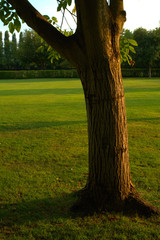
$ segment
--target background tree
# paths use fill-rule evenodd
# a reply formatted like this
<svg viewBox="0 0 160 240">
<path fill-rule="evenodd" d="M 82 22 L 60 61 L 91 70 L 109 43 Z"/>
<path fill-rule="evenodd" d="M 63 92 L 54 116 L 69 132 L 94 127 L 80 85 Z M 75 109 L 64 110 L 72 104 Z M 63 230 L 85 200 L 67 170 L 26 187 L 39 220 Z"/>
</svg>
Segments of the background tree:
<svg viewBox="0 0 160 240">
<path fill-rule="evenodd" d="M 10 43 L 11 52 L 10 56 L 11 68 L 13 69 L 17 69 L 18 67 L 17 51 L 17 42 L 16 35 L 15 32 L 12 36 L 12 41 Z"/>
<path fill-rule="evenodd" d="M 3 45 L 2 32 L 0 32 L 0 68 L 3 68 L 4 64 L 4 56 Z"/>
<path fill-rule="evenodd" d="M 18 56 L 21 64 L 24 70 L 25 69 L 31 69 L 36 66 L 36 50 L 38 47 L 37 39 L 36 39 L 34 34 L 33 31 L 24 30 L 26 31 L 23 34 L 23 42 L 22 39 L 22 34 L 20 40 L 19 47 Z"/>
<path fill-rule="evenodd" d="M 160 68 L 160 26 L 158 29 L 157 27 L 154 31 L 153 29 L 153 33 L 155 34 L 155 39 L 154 37 L 155 42 L 152 43 L 156 44 L 156 52 L 154 57 L 155 57 L 154 61 L 153 65 L 154 64 L 153 66 L 157 68 Z"/>
<path fill-rule="evenodd" d="M 48 50 L 48 48 L 49 46 L 43 41 L 41 39 L 33 30 L 26 30 L 22 33 L 20 33 L 20 35 L 18 47 L 18 59 L 20 64 L 20 68 L 25 69 L 51 69 L 55 67 L 57 62 L 55 61 L 53 66 L 49 58 L 50 54 Z"/>
<path fill-rule="evenodd" d="M 6 69 L 9 69 L 11 64 L 11 58 L 10 60 L 11 52 L 11 44 L 9 38 L 9 32 L 7 31 L 5 31 L 4 42 L 4 52 L 5 66 Z"/>
<path fill-rule="evenodd" d="M 135 67 L 137 67 L 148 68 L 149 72 L 149 76 L 151 79 L 151 68 L 152 66 L 156 66 L 156 61 L 160 59 L 160 28 L 154 29 L 156 30 L 147 31 L 146 29 L 140 28 L 138 29 L 136 29 L 133 33 L 133 38 L 138 42 L 138 46 L 136 49 L 135 63 Z"/>
<path fill-rule="evenodd" d="M 144 214 L 158 213 L 158 210 L 141 199 L 134 187 L 131 180 L 129 164 L 128 138 L 123 84 L 121 70 L 121 63 L 119 43 L 120 36 L 126 17 L 122 0 L 110 0 L 110 4 L 103 0 L 75 0 L 77 15 L 77 27 L 76 32 L 72 36 L 66 37 L 53 26 L 26 0 L 8 0 L 7 2 L 11 4 L 21 18 L 32 28 L 51 46 L 75 66 L 79 74 L 82 84 L 84 92 L 87 112 L 89 149 L 89 174 L 87 183 L 85 189 L 81 192 L 79 200 L 74 209 L 80 209 L 80 211 L 111 210 L 127 210 L 138 211 Z M 65 9 L 67 3 L 71 4 L 70 0 L 68 1 L 60 1 L 59 8 L 63 7 Z M 13 11 L 9 8 L 8 12 Z"/>
<path fill-rule="evenodd" d="M 0 35 L 0 60 L 1 58 L 0 64 L 0 68 L 3 69 L 13 70 L 16 69 L 51 69 L 67 67 L 71 67 L 71 65 L 67 62 L 55 51 L 44 41 L 39 36 L 35 31 L 31 30 L 25 30 L 24 32 L 19 34 L 19 40 L 17 44 L 16 34 L 14 32 L 12 35 L 10 40 L 9 32 L 6 32 L 6 37 L 4 41 L 6 47 L 5 49 L 5 54 L 4 52 L 3 45 L 2 32 Z"/>
</svg>

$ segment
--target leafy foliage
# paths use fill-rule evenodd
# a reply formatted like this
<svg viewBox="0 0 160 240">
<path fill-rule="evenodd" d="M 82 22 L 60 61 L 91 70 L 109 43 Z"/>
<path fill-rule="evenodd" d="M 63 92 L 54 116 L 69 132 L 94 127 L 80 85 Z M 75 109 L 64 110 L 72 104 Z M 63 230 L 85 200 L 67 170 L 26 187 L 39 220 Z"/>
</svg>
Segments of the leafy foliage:
<svg viewBox="0 0 160 240">
<path fill-rule="evenodd" d="M 72 0 L 60 0 L 62 1 L 58 0 L 57 0 L 58 4 L 57 11 L 61 11 L 61 9 L 65 10 L 68 4 L 70 7 L 72 3 Z"/>
<path fill-rule="evenodd" d="M 0 18 L 4 24 L 4 25 L 8 25 L 9 30 L 12 35 L 15 30 L 19 32 L 21 28 L 21 22 L 19 17 L 16 12 L 13 8 L 8 2 L 7 0 L 1 0 L 0 3 Z M 121 62 L 128 62 L 128 64 L 133 66 L 134 62 L 131 57 L 130 52 L 135 53 L 135 51 L 134 47 L 137 46 L 137 42 L 131 39 L 125 38 L 121 36 L 120 42 Z M 60 54 L 56 52 L 42 40 L 41 39 L 42 44 L 39 48 L 38 50 L 42 52 L 43 52 L 45 47 L 48 46 L 47 49 L 49 53 L 49 57 L 52 63 L 53 63 L 55 58 L 57 61 L 60 57 Z M 47 14 L 43 16 L 48 20 L 49 23 L 53 25 L 61 32 L 66 36 L 72 35 L 74 33 L 71 31 L 62 31 L 57 22 L 58 22 L 56 18 L 54 17 L 50 18 Z M 58 5 L 57 10 L 58 11 L 64 10 L 68 7 L 66 5 L 71 6 L 72 2 L 72 0 L 57 0 Z M 74 7 L 73 12 L 77 11 Z"/>
<path fill-rule="evenodd" d="M 43 53 L 47 48 L 47 51 L 49 54 L 48 58 L 50 59 L 51 63 L 54 63 L 55 60 L 57 60 L 61 59 L 61 55 L 57 52 L 50 46 L 41 38 L 41 46 L 37 49 L 38 53 L 39 51 Z M 66 36 L 69 36 L 73 34 L 73 31 L 68 31 L 66 30 L 62 31 L 57 23 L 58 23 L 57 18 L 53 17 L 51 19 L 48 15 L 44 15 L 45 18 L 53 25 L 62 33 Z"/>
<path fill-rule="evenodd" d="M 140 28 L 138 29 L 136 29 L 133 34 L 134 39 L 138 42 L 137 54 L 136 59 L 136 64 L 140 65 L 141 66 L 146 66 L 146 68 L 149 64 L 153 65 L 157 62 L 158 63 L 160 59 L 160 28 L 158 28 L 154 30 L 147 31 L 146 29 Z"/>
<path fill-rule="evenodd" d="M 9 30 L 12 34 L 13 33 L 15 29 L 18 33 L 20 31 L 21 27 L 21 23 L 20 19 L 18 15 L 14 9 L 8 2 L 9 1 L 3 0 L 1 0 L 0 3 L 0 17 L 1 21 L 5 24 L 3 25 L 8 25 L 9 29 Z"/>
<path fill-rule="evenodd" d="M 136 52 L 134 48 L 135 47 L 139 46 L 138 45 L 137 42 L 133 39 L 129 39 L 123 36 L 121 36 L 120 41 L 120 49 L 121 59 L 121 63 L 124 62 L 128 62 L 129 65 L 134 66 L 135 63 L 132 58 L 130 54 L 130 52 L 134 53 L 135 54 Z"/>
</svg>

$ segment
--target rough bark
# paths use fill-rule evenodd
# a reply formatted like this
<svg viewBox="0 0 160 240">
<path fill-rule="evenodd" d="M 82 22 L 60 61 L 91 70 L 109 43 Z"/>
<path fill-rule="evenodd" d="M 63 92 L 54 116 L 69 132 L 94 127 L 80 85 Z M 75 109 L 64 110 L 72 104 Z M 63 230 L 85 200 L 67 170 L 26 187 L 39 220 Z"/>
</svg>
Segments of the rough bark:
<svg viewBox="0 0 160 240">
<path fill-rule="evenodd" d="M 104 62 L 98 63 L 85 71 L 79 71 L 82 80 L 85 97 L 88 123 L 89 161 L 89 174 L 87 183 L 83 191 L 80 191 L 80 196 L 78 201 L 71 210 L 79 212 L 82 214 L 94 213 L 96 211 L 122 211 L 126 213 L 136 214 L 137 213 L 142 215 L 149 216 L 152 214 L 158 214 L 159 210 L 155 208 L 143 200 L 137 192 L 131 181 L 129 162 L 127 126 L 123 85 L 120 64 L 120 59 L 114 62 L 112 58 L 107 62 L 106 58 Z"/>
<path fill-rule="evenodd" d="M 104 62 L 98 63 L 85 73 L 81 73 L 81 79 L 85 82 L 84 89 L 86 104 L 88 123 L 89 156 L 89 175 L 88 182 L 86 187 L 94 194 L 95 201 L 99 202 L 100 206 L 106 200 L 115 204 L 120 203 L 120 200 L 124 200 L 128 196 L 130 187 L 129 155 L 128 150 L 128 143 L 127 130 L 125 106 L 124 95 L 122 80 L 120 69 L 115 61 L 114 68 L 117 71 L 113 72 L 111 68 L 112 64 L 105 61 Z M 102 196 L 105 195 L 105 198 Z"/>
<path fill-rule="evenodd" d="M 132 184 L 130 175 L 128 145 L 127 126 L 124 94 L 120 62 L 119 41 L 120 35 L 126 16 L 123 6 L 123 0 L 110 0 L 110 7 L 105 0 L 75 0 L 77 12 L 77 29 L 75 34 L 71 37 L 67 38 L 60 33 L 43 18 L 30 4 L 27 0 L 8 0 L 14 7 L 18 13 L 27 23 L 31 27 L 51 45 L 72 63 L 78 70 L 83 86 L 85 97 L 88 122 L 89 156 L 89 175 L 86 187 L 81 193 L 79 200 L 75 205 L 74 209 L 85 212 L 100 210 L 114 210 L 127 211 L 131 210 L 148 215 L 152 213 L 157 213 L 159 211 L 141 199 Z"/>
</svg>

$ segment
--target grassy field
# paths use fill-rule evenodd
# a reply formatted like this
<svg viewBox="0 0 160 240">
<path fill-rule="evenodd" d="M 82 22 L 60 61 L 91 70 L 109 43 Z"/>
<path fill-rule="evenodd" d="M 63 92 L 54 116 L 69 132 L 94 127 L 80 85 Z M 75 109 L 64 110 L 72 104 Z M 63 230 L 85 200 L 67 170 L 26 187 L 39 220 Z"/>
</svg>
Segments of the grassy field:
<svg viewBox="0 0 160 240">
<path fill-rule="evenodd" d="M 129 217 L 113 213 L 106 213 L 82 218 L 72 216 L 69 209 L 76 200 L 75 192 L 85 185 L 88 171 L 87 152 L 87 126 L 84 99 L 80 81 L 76 79 L 35 79 L 31 80 L 0 80 L 0 87 L 0 240 L 37 240 L 41 239 L 52 240 L 145 240 L 160 240 L 160 217 L 145 219 L 137 216 Z M 160 79 L 124 79 L 128 122 L 130 161 L 133 182 L 143 197 L 155 206 L 160 208 Z"/>
</svg>

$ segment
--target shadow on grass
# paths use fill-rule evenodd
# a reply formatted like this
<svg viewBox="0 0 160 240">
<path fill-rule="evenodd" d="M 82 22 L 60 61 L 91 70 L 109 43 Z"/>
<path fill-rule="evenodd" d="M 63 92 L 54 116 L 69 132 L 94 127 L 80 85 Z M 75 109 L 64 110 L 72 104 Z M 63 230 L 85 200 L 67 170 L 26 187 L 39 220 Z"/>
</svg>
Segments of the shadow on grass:
<svg viewBox="0 0 160 240">
<path fill-rule="evenodd" d="M 149 121 L 160 121 L 160 118 L 158 117 L 156 118 L 141 118 L 129 119 L 128 117 L 127 121 L 130 122 L 136 122 Z"/>
<path fill-rule="evenodd" d="M 139 92 L 137 93 L 142 92 L 159 92 L 160 90 L 160 88 L 155 88 L 157 87 L 153 88 L 154 87 L 150 88 L 145 88 L 141 87 L 143 88 L 136 87 L 138 88 L 131 87 L 133 88 L 125 88 L 125 93 L 134 93 Z"/>
<path fill-rule="evenodd" d="M 0 83 L 26 83 L 41 82 L 45 82 L 43 83 L 52 82 L 58 82 L 65 81 L 63 82 L 74 81 L 80 81 L 80 79 L 78 78 L 34 78 L 32 79 L 0 79 Z"/>
<path fill-rule="evenodd" d="M 83 92 L 82 88 L 55 88 L 53 89 L 27 89 L 5 90 L 1 90 L 0 92 L 0 96 L 16 96 L 23 95 L 21 96 L 26 95 L 41 95 L 46 94 L 44 95 L 49 94 L 59 95 L 76 94 L 83 94 Z"/>
<path fill-rule="evenodd" d="M 22 225 L 28 223 L 35 223 L 41 220 L 47 220 L 51 221 L 51 220 L 60 218 L 64 219 L 72 217 L 71 216 L 70 209 L 73 204 L 76 200 L 76 196 L 75 193 L 68 194 L 66 193 L 60 193 L 58 197 L 52 198 L 40 199 L 29 201 L 25 201 L 18 203 L 12 204 L 8 204 L 0 205 L 0 215 L 1 227 L 3 227 L 2 224 L 11 226 L 16 224 L 17 225 Z"/>
<path fill-rule="evenodd" d="M 0 125 L 0 130 L 1 132 L 12 131 L 25 130 L 29 130 L 41 128 L 48 128 L 53 127 L 66 126 L 78 124 L 86 124 L 86 121 L 54 121 L 50 122 L 27 122 L 22 124 L 16 123 L 13 125 L 6 125 L 5 123 Z"/>
</svg>

